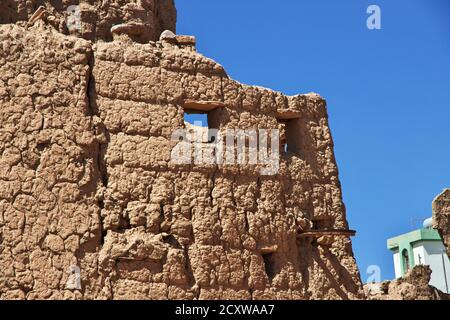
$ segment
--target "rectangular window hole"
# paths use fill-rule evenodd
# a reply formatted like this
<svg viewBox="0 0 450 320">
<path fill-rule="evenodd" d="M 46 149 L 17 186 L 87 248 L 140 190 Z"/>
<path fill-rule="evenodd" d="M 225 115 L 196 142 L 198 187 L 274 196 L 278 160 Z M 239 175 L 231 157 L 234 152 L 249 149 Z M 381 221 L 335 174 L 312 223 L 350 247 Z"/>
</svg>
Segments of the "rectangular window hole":
<svg viewBox="0 0 450 320">
<path fill-rule="evenodd" d="M 207 112 L 201 112 L 197 111 L 185 110 L 184 115 L 184 122 L 187 128 L 189 126 L 188 135 L 191 139 L 189 140 L 193 141 L 205 143 L 213 143 L 217 141 L 217 130 L 214 130 L 211 126 L 211 120 L 215 118 L 211 115 L 213 115 L 215 111 Z M 194 137 L 196 133 L 200 136 Z"/>
<path fill-rule="evenodd" d="M 189 112 L 185 112 L 184 115 L 184 122 L 199 127 L 208 128 L 209 126 L 208 117 L 208 113 L 199 113 Z"/>
<path fill-rule="evenodd" d="M 281 126 L 280 136 L 280 152 L 284 154 L 290 154 L 299 155 L 301 150 L 300 135 L 300 119 L 290 119 L 288 120 L 277 120 Z"/>
</svg>

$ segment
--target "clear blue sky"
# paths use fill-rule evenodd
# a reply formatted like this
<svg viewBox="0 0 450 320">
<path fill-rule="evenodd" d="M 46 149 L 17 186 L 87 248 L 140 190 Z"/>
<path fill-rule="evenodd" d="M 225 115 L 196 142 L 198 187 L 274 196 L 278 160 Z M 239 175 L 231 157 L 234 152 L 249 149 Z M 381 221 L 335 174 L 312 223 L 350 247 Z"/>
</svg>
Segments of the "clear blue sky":
<svg viewBox="0 0 450 320">
<path fill-rule="evenodd" d="M 386 239 L 419 227 L 421 222 L 412 220 L 431 216 L 431 201 L 445 187 L 450 186 L 450 0 L 347 0 L 343 1 L 329 0 L 232 0 L 222 1 L 200 0 L 176 0 L 178 11 L 178 33 L 194 35 L 198 38 L 198 51 L 222 64 L 232 78 L 244 83 L 268 87 L 290 94 L 316 92 L 326 97 L 349 223 L 359 233 L 352 242 L 363 280 L 367 280 L 366 269 L 369 265 L 380 265 L 383 279 L 394 279 L 392 256 L 386 248 Z M 382 12 L 382 30 L 371 31 L 366 28 L 366 9 L 371 4 L 380 5 Z"/>
</svg>

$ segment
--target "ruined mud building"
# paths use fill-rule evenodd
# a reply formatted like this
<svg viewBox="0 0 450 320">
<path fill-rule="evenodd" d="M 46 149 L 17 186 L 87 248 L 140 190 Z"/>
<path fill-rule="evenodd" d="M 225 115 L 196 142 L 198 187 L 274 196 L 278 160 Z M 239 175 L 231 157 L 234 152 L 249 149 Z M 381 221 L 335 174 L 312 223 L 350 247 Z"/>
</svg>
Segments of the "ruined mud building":
<svg viewBox="0 0 450 320">
<path fill-rule="evenodd" d="M 351 245 L 328 121 L 325 100 L 316 94 L 285 95 L 266 89 L 244 85 L 229 78 L 222 66 L 195 51 L 195 37 L 175 36 L 163 30 L 175 31 L 176 11 L 171 0 L 112 1 L 86 0 L 45 1 L 1 0 L 0 8 L 0 299 L 350 299 L 362 297 L 362 288 Z M 170 161 L 171 151 L 178 142 L 170 140 L 173 131 L 185 127 L 184 113 L 207 112 L 211 128 L 280 128 L 285 132 L 288 151 L 282 155 L 279 174 L 272 176 L 261 176 L 257 166 L 173 165 Z M 67 26 L 71 10 L 79 10 L 80 27 Z M 80 271 L 80 287 L 68 280 L 78 267 Z"/>
</svg>

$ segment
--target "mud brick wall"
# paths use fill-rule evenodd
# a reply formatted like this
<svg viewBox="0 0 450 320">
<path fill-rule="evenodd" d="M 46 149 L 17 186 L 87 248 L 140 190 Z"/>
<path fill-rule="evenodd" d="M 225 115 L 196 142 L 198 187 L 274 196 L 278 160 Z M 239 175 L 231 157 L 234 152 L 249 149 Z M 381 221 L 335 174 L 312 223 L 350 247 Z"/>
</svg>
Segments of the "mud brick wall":
<svg viewBox="0 0 450 320">
<path fill-rule="evenodd" d="M 170 225 L 170 237 L 165 239 L 167 252 L 160 262 L 161 278 L 145 285 L 149 291 L 161 290 L 161 295 L 171 298 L 227 298 L 258 299 L 274 297 L 291 299 L 347 297 L 357 294 L 359 283 L 348 240 L 338 240 L 329 247 L 296 240 L 297 228 L 332 227 L 339 229 L 347 227 L 333 152 L 333 146 L 328 126 L 324 100 L 314 94 L 289 97 L 265 89 L 245 86 L 228 78 L 220 65 L 193 52 L 168 44 L 121 46 L 117 42 L 98 45 L 93 69 L 96 91 L 95 105 L 108 133 L 108 142 L 102 146 L 106 171 L 105 208 L 102 213 L 107 233 L 105 243 L 113 242 L 124 234 L 139 234 L 143 239 L 163 232 L 160 225 Z M 279 175 L 262 177 L 256 167 L 248 166 L 174 166 L 169 162 L 174 144 L 170 139 L 172 132 L 183 127 L 183 100 L 222 101 L 226 107 L 209 114 L 216 128 L 278 128 L 277 115 L 295 113 L 300 116 L 292 120 L 302 141 L 297 154 L 283 157 Z M 114 274 L 123 274 L 124 270 L 134 270 L 137 276 L 115 277 L 112 287 L 124 293 L 129 287 L 142 288 L 142 281 L 137 277 L 142 261 L 115 263 L 109 261 Z M 264 257 L 260 250 L 276 246 L 279 250 Z M 192 287 L 200 289 L 190 293 Z"/>
<path fill-rule="evenodd" d="M 39 23 L 27 29 L 20 23 L 0 25 L 0 298 L 34 299 L 42 298 L 95 299 L 348 299 L 362 298 L 362 288 L 350 241 L 348 237 L 298 238 L 298 232 L 322 229 L 348 229 L 324 98 L 314 93 L 289 96 L 263 88 L 243 85 L 229 78 L 222 66 L 196 52 L 193 48 L 162 41 L 139 44 L 123 37 L 109 42 L 91 42 L 65 35 L 49 23 Z M 208 112 L 210 128 L 279 129 L 285 134 L 290 151 L 281 155 L 279 172 L 273 175 L 262 175 L 260 165 L 182 165 L 171 162 L 171 153 L 178 143 L 170 138 L 174 131 L 185 128 L 184 114 L 191 111 L 186 101 L 213 102 L 222 106 Z M 72 288 L 67 285 L 73 265 L 81 269 L 81 288 Z"/>
<path fill-rule="evenodd" d="M 87 97 L 89 70 L 88 62 L 91 51 L 90 45 L 82 39 L 71 38 L 52 32 L 39 33 L 27 32 L 22 28 L 12 25 L 0 26 L 0 258 L 0 297 L 5 298 L 69 298 L 82 297 L 81 293 L 64 291 L 67 271 L 76 256 L 86 276 L 84 295 L 89 298 L 90 282 L 96 279 L 98 245 L 101 239 L 101 227 L 100 210 L 95 196 L 100 183 L 98 165 L 99 146 L 95 136 L 95 124 Z"/>
</svg>

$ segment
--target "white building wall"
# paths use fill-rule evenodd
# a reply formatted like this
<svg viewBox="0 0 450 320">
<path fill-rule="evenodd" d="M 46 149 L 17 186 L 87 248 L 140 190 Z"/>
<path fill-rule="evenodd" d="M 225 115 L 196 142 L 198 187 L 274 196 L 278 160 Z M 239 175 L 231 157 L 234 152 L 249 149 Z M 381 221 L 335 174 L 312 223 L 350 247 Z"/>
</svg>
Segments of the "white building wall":
<svg viewBox="0 0 450 320">
<path fill-rule="evenodd" d="M 424 257 L 422 260 L 422 264 L 430 266 L 433 272 L 431 278 L 430 285 L 435 287 L 444 292 L 450 293 L 450 260 L 447 255 L 444 246 L 441 242 L 437 241 L 422 241 L 415 244 L 413 250 L 414 251 L 415 263 L 419 264 L 418 256 L 419 254 Z M 445 282 L 447 277 L 447 283 Z"/>
<path fill-rule="evenodd" d="M 394 250 L 393 257 L 394 262 L 395 276 L 396 278 L 400 278 L 402 277 L 401 266 L 400 254 L 398 250 L 396 250 L 395 252 Z"/>
<path fill-rule="evenodd" d="M 417 265 L 427 265 L 426 258 L 427 260 L 427 255 L 425 251 L 425 249 L 423 245 L 423 242 L 419 243 L 421 244 L 417 244 L 413 245 L 414 264 Z"/>
</svg>

